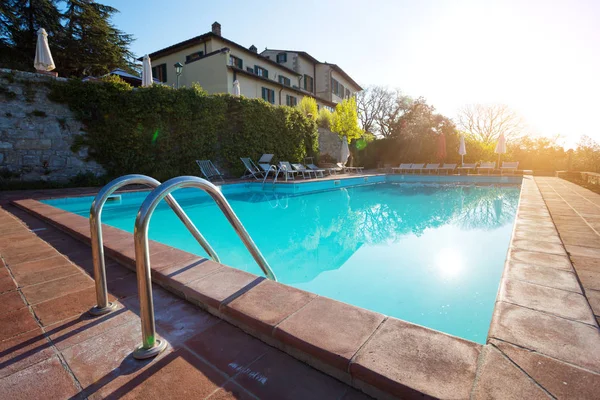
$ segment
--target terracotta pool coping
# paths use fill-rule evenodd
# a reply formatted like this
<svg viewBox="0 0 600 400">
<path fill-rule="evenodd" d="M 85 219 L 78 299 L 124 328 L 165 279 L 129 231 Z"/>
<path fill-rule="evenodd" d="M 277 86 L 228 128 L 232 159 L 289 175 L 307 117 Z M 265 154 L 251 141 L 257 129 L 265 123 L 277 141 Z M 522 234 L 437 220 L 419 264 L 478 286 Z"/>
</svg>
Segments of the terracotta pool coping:
<svg viewBox="0 0 600 400">
<path fill-rule="evenodd" d="M 557 370 L 565 376 L 584 375 L 592 378 L 580 384 L 582 390 L 594 383 L 600 368 L 600 340 L 597 323 L 576 278 L 569 260 L 534 180 L 530 177 L 524 177 L 516 221 L 487 344 L 484 346 L 423 327 L 303 291 L 232 268 L 156 242 L 150 242 L 153 280 L 178 295 L 241 328 L 262 340 L 323 371 L 376 397 L 385 398 L 392 396 L 415 397 L 461 398 L 495 396 L 502 397 L 514 390 L 527 390 L 538 395 L 554 393 L 547 382 Z M 28 198 L 13 203 L 82 241 L 89 243 L 88 219 Z M 104 225 L 106 255 L 134 270 L 133 237 L 130 233 Z M 522 365 L 541 359 L 554 367 L 546 374 L 540 374 Z M 498 384 L 508 376 L 515 382 L 508 387 Z"/>
</svg>

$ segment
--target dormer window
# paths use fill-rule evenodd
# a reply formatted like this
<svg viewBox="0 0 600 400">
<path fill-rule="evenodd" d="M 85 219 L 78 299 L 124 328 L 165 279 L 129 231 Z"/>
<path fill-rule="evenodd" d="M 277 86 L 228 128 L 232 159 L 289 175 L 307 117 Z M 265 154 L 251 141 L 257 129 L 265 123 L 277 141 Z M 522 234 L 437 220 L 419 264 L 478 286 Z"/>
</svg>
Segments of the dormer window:
<svg viewBox="0 0 600 400">
<path fill-rule="evenodd" d="M 283 63 L 287 62 L 287 53 L 283 52 L 277 54 L 276 59 L 277 63 Z"/>
</svg>

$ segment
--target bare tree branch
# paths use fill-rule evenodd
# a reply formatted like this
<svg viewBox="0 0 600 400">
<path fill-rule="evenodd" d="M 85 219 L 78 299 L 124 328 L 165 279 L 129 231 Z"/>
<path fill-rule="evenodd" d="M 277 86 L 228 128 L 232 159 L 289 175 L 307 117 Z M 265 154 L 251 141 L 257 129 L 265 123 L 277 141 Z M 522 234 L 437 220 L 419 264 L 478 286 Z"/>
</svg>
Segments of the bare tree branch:
<svg viewBox="0 0 600 400">
<path fill-rule="evenodd" d="M 522 134 L 525 127 L 524 122 L 518 114 L 507 106 L 502 104 L 494 104 L 490 105 L 480 104 L 468 105 L 459 110 L 457 124 L 460 129 L 472 135 L 481 141 L 487 144 L 494 142 L 503 132 L 506 138 L 514 138 L 518 137 Z"/>
</svg>

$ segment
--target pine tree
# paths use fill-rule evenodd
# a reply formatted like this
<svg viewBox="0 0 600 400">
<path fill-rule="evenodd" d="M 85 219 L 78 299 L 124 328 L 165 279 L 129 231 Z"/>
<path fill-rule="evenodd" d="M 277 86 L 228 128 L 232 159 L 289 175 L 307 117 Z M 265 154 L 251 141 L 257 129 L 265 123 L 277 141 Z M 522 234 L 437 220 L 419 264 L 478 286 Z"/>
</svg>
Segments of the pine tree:
<svg viewBox="0 0 600 400">
<path fill-rule="evenodd" d="M 97 76 L 105 74 L 115 68 L 123 68 L 130 71 L 133 67 L 133 56 L 128 47 L 133 40 L 131 35 L 125 34 L 110 23 L 111 16 L 117 12 L 115 8 L 97 3 L 91 0 L 67 0 L 64 14 L 65 24 L 62 50 L 58 58 L 61 64 L 61 76 Z"/>
<path fill-rule="evenodd" d="M 61 17 L 58 7 L 58 0 L 4 0 L 0 5 L 0 64 L 4 67 L 26 70 L 33 70 L 33 65 L 38 29 L 43 28 L 47 31 L 52 51 L 52 44 L 59 48 L 61 25 Z"/>
</svg>

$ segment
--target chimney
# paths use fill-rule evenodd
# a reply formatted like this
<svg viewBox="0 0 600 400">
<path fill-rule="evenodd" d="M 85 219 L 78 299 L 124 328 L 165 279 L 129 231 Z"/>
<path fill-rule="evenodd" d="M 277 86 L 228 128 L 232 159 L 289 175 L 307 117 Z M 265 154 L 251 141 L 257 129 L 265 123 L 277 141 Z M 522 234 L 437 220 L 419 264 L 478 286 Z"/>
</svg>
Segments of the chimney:
<svg viewBox="0 0 600 400">
<path fill-rule="evenodd" d="M 249 48 L 249 50 L 255 53 L 257 53 L 257 47 L 253 45 L 252 44 Z"/>
<path fill-rule="evenodd" d="M 212 33 L 218 36 L 221 36 L 221 24 L 217 23 L 219 22 L 214 22 L 212 25 Z"/>
</svg>

